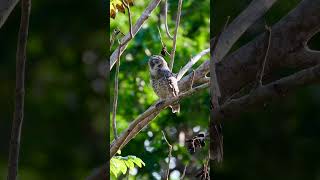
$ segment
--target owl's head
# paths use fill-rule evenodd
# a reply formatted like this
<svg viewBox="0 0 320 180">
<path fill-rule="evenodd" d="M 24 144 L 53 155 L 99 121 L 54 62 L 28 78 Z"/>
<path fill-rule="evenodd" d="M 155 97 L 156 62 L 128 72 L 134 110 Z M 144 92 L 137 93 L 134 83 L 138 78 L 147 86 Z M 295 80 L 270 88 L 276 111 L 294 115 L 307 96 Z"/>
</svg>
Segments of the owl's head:
<svg viewBox="0 0 320 180">
<path fill-rule="evenodd" d="M 152 56 L 151 56 L 148 63 L 150 71 L 152 75 L 156 75 L 157 71 L 160 69 L 168 69 L 168 67 L 167 63 L 163 57 L 158 55 L 154 55 Z"/>
</svg>

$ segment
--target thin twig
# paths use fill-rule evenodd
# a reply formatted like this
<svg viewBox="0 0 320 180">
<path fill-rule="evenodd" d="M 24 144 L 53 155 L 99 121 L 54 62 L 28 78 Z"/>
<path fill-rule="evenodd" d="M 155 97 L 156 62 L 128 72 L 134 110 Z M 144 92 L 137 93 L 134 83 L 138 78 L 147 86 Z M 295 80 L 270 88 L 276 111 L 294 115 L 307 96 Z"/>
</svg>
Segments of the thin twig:
<svg viewBox="0 0 320 180">
<path fill-rule="evenodd" d="M 165 0 L 165 28 L 167 36 L 172 40 L 173 40 L 173 38 L 169 31 L 167 20 L 168 12 L 168 2 L 167 1 L 169 0 Z"/>
<path fill-rule="evenodd" d="M 209 154 L 206 161 L 204 168 L 205 175 L 204 179 L 209 179 L 209 167 L 210 153 Z"/>
<path fill-rule="evenodd" d="M 167 51 L 166 46 L 163 41 L 162 38 L 161 32 L 159 28 L 160 27 L 157 27 L 160 39 L 162 47 L 162 51 L 164 51 L 164 53 L 170 56 L 170 53 Z"/>
<path fill-rule="evenodd" d="M 159 27 L 157 27 L 160 39 L 162 47 L 166 46 L 165 45 L 162 39 L 161 31 L 160 31 Z"/>
<path fill-rule="evenodd" d="M 188 165 L 188 163 L 187 163 L 184 168 L 183 173 L 180 178 L 180 180 L 184 180 L 182 179 L 184 178 L 186 173 L 186 169 Z"/>
<path fill-rule="evenodd" d="M 271 41 L 271 35 L 272 31 L 270 27 L 267 25 L 265 25 L 265 27 L 267 30 L 269 34 L 267 49 L 265 55 L 264 60 L 262 65 L 262 69 L 260 75 L 259 81 L 259 85 L 262 86 L 262 80 L 264 75 L 265 67 L 268 57 L 270 47 Z"/>
<path fill-rule="evenodd" d="M 131 37 L 129 38 L 133 39 L 134 35 L 133 36 L 132 24 L 132 20 L 131 16 L 132 18 L 131 13 L 130 6 L 123 0 L 121 0 L 125 7 L 127 8 L 128 12 L 129 26 L 129 32 Z"/>
<path fill-rule="evenodd" d="M 176 48 L 177 35 L 180 22 L 181 11 L 182 7 L 182 1 L 184 0 L 179 0 L 178 5 L 178 10 L 176 20 L 174 35 L 172 51 L 171 50 L 171 55 L 170 59 L 171 59 L 169 68 L 170 68 L 171 71 L 173 69 L 174 59 Z"/>
<path fill-rule="evenodd" d="M 168 162 L 166 173 L 166 180 L 170 179 L 169 178 L 170 166 L 170 162 L 172 155 L 172 146 L 167 139 L 163 130 L 162 131 L 162 132 L 164 139 L 168 145 L 169 147 Z"/>
<path fill-rule="evenodd" d="M 118 53 L 118 58 L 116 67 L 115 82 L 114 93 L 113 108 L 112 125 L 114 136 L 115 140 L 116 139 L 118 138 L 117 134 L 116 117 L 118 101 L 118 95 L 119 77 L 118 79 L 120 64 L 120 53 Z"/>
<path fill-rule="evenodd" d="M 24 83 L 25 77 L 25 73 L 26 53 L 28 34 L 29 24 L 29 20 L 31 9 L 31 0 L 22 0 L 21 7 L 21 18 L 18 39 L 16 57 L 16 76 L 15 99 L 15 108 L 11 134 L 9 154 L 8 167 L 8 171 L 7 180 L 14 180 L 17 178 L 19 157 L 20 142 L 22 125 L 23 121 L 24 113 L 24 105 L 25 87 Z"/>
<path fill-rule="evenodd" d="M 192 76 L 190 85 L 190 89 L 192 89 L 194 82 L 195 71 L 193 69 Z"/>
</svg>

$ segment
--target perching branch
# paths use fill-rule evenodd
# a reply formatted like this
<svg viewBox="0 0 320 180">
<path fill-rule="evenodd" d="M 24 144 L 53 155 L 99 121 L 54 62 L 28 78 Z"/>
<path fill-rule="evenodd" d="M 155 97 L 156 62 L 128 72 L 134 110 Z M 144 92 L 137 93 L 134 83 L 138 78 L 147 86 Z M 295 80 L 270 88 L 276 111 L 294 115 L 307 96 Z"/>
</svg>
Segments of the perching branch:
<svg viewBox="0 0 320 180">
<path fill-rule="evenodd" d="M 10 14 L 19 1 L 20 0 L 0 0 L 0 29 L 3 26 Z"/>
<path fill-rule="evenodd" d="M 154 9 L 157 7 L 161 0 L 153 0 L 148 6 L 137 21 L 135 25 L 133 26 L 132 31 L 133 37 L 137 34 L 140 29 L 145 21 L 148 19 Z M 123 45 L 123 46 L 120 47 L 120 46 L 111 54 L 110 59 L 110 71 L 111 71 L 117 60 L 117 56 L 120 48 L 120 56 L 126 48 L 128 43 L 132 38 L 129 32 L 121 41 Z"/>
<path fill-rule="evenodd" d="M 24 113 L 24 105 L 25 87 L 24 83 L 25 77 L 26 50 L 27 46 L 28 33 L 30 12 L 31 10 L 31 0 L 22 0 L 21 7 L 21 19 L 18 38 L 16 57 L 16 77 L 15 100 L 15 108 L 11 134 L 9 154 L 8 167 L 8 171 L 7 180 L 14 180 L 17 178 L 19 157 L 20 142 L 22 125 L 23 121 Z"/>
<path fill-rule="evenodd" d="M 157 103 L 149 107 L 146 111 L 141 114 L 134 120 L 131 123 L 127 129 L 123 131 L 123 132 L 119 137 L 116 141 L 115 139 L 111 144 L 110 151 L 110 158 L 112 158 L 119 149 L 123 148 L 126 143 L 130 141 L 135 135 L 139 133 L 139 131 L 149 123 L 153 118 L 147 118 L 150 116 L 154 117 L 162 111 L 163 109 L 176 102 L 187 97 L 191 96 L 191 94 L 198 92 L 208 87 L 210 83 L 206 83 L 206 84 L 201 85 L 194 88 L 186 92 L 182 93 L 175 97 L 164 101 L 158 106 L 156 106 Z M 134 132 L 133 130 L 137 127 L 138 127 Z M 143 120 L 148 119 L 148 122 Z M 144 122 L 144 125 L 139 123 Z"/>
<path fill-rule="evenodd" d="M 174 59 L 176 48 L 176 44 L 178 32 L 178 30 L 180 22 L 181 13 L 182 5 L 183 0 L 179 0 L 178 4 L 178 8 L 176 20 L 175 29 L 173 39 L 173 45 L 170 58 L 170 62 L 169 67 L 171 71 L 173 69 Z"/>
</svg>

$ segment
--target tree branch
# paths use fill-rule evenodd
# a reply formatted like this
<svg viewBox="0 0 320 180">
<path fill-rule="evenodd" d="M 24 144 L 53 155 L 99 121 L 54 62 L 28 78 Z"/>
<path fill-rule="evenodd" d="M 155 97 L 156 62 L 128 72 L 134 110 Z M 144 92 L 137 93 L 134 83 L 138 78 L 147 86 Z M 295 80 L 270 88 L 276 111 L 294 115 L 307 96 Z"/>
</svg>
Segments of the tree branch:
<svg viewBox="0 0 320 180">
<path fill-rule="evenodd" d="M 169 147 L 169 148 L 168 163 L 166 173 L 165 175 L 166 179 L 167 180 L 169 179 L 170 169 L 170 162 L 172 155 L 172 146 L 167 139 L 165 135 L 164 131 L 162 131 L 163 137 Z"/>
<path fill-rule="evenodd" d="M 234 19 L 226 29 L 222 32 L 218 41 L 217 44 L 216 50 L 214 54 L 215 58 L 217 62 L 221 61 L 224 57 L 229 51 L 233 45 L 241 36 L 253 23 L 267 12 L 267 10 L 278 0 L 253 0 L 245 10 L 241 12 L 241 14 Z"/>
<path fill-rule="evenodd" d="M 112 126 L 115 140 L 116 139 L 118 138 L 117 133 L 116 119 L 117 109 L 118 101 L 118 97 L 119 81 L 118 83 L 119 79 L 118 77 L 120 65 L 120 54 L 119 52 L 118 57 L 116 68 L 115 80 L 114 95 L 112 116 Z"/>
<path fill-rule="evenodd" d="M 270 80 L 274 80 L 279 77 L 272 76 L 272 72 L 276 71 L 284 67 L 299 70 L 313 66 L 320 63 L 319 52 L 315 51 L 306 51 L 305 45 L 311 36 L 320 30 L 320 0 L 303 0 L 298 6 L 276 24 L 272 26 L 272 35 L 270 47 L 270 52 L 268 56 L 268 62 L 265 67 L 264 77 L 268 78 Z M 224 58 L 222 61 L 218 63 L 216 69 L 223 100 L 224 99 L 239 91 L 240 89 L 253 82 L 256 81 L 256 75 L 259 68 L 259 62 L 262 62 L 264 57 L 268 42 L 268 35 L 266 31 L 260 35 L 255 39 Z M 206 71 L 206 69 L 202 69 L 202 71 Z"/>
<path fill-rule="evenodd" d="M 130 5 L 125 2 L 125 0 L 121 0 L 121 1 L 124 5 L 126 8 L 128 12 L 129 27 L 130 38 L 133 39 L 134 35 L 133 36 L 132 25 L 132 20 L 131 16 L 132 18 L 131 14 Z"/>
<path fill-rule="evenodd" d="M 271 41 L 272 29 L 266 25 L 265 27 L 267 30 L 269 34 L 268 37 L 268 43 L 264 59 L 262 65 L 261 72 L 259 73 L 258 80 L 259 86 L 262 86 L 262 82 L 265 69 L 265 67 L 268 57 L 270 47 Z"/>
<path fill-rule="evenodd" d="M 161 0 L 153 0 L 148 6 L 137 21 L 133 28 L 132 29 L 132 33 L 134 37 L 138 32 L 143 24 L 149 17 L 154 9 L 157 7 Z M 126 48 L 129 41 L 132 39 L 130 33 L 129 33 L 120 41 L 125 43 L 122 44 L 124 45 L 120 47 L 120 46 L 111 54 L 110 59 L 110 71 L 111 71 L 117 60 L 117 55 L 119 51 L 120 48 L 120 56 Z"/>
<path fill-rule="evenodd" d="M 30 14 L 31 8 L 31 0 L 22 0 L 21 7 L 21 19 L 18 38 L 16 57 L 16 79 L 15 102 L 15 108 L 11 134 L 9 155 L 8 166 L 8 173 L 7 180 L 15 180 L 17 176 L 18 170 L 19 155 L 21 132 L 22 127 L 24 112 L 24 104 L 25 88 L 24 84 L 25 76 L 25 72 L 26 52 L 28 35 L 29 21 Z"/>
<path fill-rule="evenodd" d="M 165 19 L 165 28 L 167 36 L 172 40 L 173 40 L 173 38 L 169 31 L 167 20 L 168 12 L 168 2 L 167 1 L 169 0 L 165 0 L 165 9 L 164 7 L 165 11 L 164 13 Z"/>
<path fill-rule="evenodd" d="M 149 107 L 146 111 L 141 114 L 134 120 L 131 123 L 127 129 L 123 131 L 123 132 L 119 137 L 116 141 L 115 139 L 111 144 L 110 153 L 110 158 L 112 158 L 119 149 L 123 148 L 125 144 L 131 140 L 138 132 L 150 122 L 153 118 L 148 118 L 149 116 L 154 117 L 158 114 L 165 108 L 174 103 L 191 95 L 192 94 L 197 92 L 208 87 L 210 83 L 206 83 L 196 87 L 184 93 L 178 94 L 180 95 L 170 99 L 165 100 L 165 101 L 158 106 L 156 106 L 157 103 Z M 138 128 L 134 131 L 133 131 L 136 127 Z M 144 122 L 143 124 L 139 124 L 139 123 Z M 148 119 L 148 121 L 144 121 L 144 120 Z"/>
<path fill-rule="evenodd" d="M 181 13 L 182 5 L 183 0 L 179 0 L 178 4 L 178 8 L 176 20 L 174 35 L 173 40 L 173 46 L 170 56 L 171 61 L 170 62 L 169 67 L 171 71 L 173 69 L 174 59 L 176 49 L 176 45 L 178 30 L 180 22 Z"/>
<path fill-rule="evenodd" d="M 19 1 L 20 0 L 0 0 L 0 29 L 3 26 L 7 19 L 10 14 Z"/>
<path fill-rule="evenodd" d="M 320 64 L 313 67 L 305 69 L 276 81 L 260 87 L 248 94 L 240 98 L 231 100 L 222 105 L 220 109 L 215 111 L 214 118 L 219 119 L 224 119 L 228 118 L 237 117 L 240 113 L 244 112 L 251 107 L 260 105 L 271 99 L 273 99 L 284 96 L 288 93 L 300 87 L 304 87 L 308 85 L 320 82 Z"/>
<path fill-rule="evenodd" d="M 198 54 L 190 59 L 188 63 L 180 70 L 177 76 L 177 80 L 179 81 L 191 67 L 201 59 L 202 57 L 210 52 L 210 48 L 209 48 L 207 49 L 206 49 L 202 51 Z"/>
</svg>

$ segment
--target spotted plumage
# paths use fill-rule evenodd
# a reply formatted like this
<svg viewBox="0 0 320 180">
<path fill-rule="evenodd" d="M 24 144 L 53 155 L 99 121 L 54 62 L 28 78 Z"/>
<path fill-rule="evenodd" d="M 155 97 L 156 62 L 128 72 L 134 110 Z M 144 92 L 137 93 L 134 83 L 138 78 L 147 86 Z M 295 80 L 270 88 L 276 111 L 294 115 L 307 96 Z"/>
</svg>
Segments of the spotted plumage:
<svg viewBox="0 0 320 180">
<path fill-rule="evenodd" d="M 172 73 L 163 57 L 158 55 L 155 55 L 150 57 L 149 62 L 148 61 L 150 71 L 151 79 L 151 83 L 154 91 L 160 99 L 160 100 L 164 100 L 170 98 L 178 96 L 179 92 L 178 82 L 174 74 Z M 173 113 L 175 113 L 180 111 L 180 105 L 177 103 L 170 106 Z"/>
</svg>

